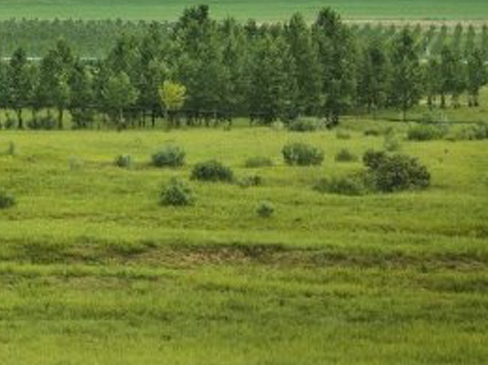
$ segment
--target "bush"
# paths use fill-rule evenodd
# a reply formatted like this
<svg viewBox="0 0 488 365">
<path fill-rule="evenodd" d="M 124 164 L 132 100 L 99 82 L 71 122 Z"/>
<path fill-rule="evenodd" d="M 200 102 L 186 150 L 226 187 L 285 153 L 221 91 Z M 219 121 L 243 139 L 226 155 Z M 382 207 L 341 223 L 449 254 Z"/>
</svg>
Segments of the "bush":
<svg viewBox="0 0 488 365">
<path fill-rule="evenodd" d="M 416 158 L 400 154 L 389 156 L 382 152 L 367 151 L 363 159 L 365 165 L 369 168 L 368 172 L 372 186 L 375 190 L 383 192 L 392 192 L 418 188 L 419 189 L 427 188 L 430 184 L 430 174 L 425 166 L 421 165 Z"/>
<path fill-rule="evenodd" d="M 298 119 L 293 121 L 288 125 L 288 129 L 291 131 L 300 132 L 310 132 L 315 131 L 320 128 L 320 123 L 315 120 L 307 119 Z"/>
<path fill-rule="evenodd" d="M 242 178 L 238 181 L 238 185 L 243 188 L 253 187 L 262 185 L 263 181 L 260 175 L 254 175 L 253 176 L 249 176 Z"/>
<path fill-rule="evenodd" d="M 39 118 L 28 121 L 27 124 L 28 128 L 35 130 L 52 130 L 56 129 L 57 125 L 57 121 L 51 116 L 45 116 L 40 118 Z"/>
<path fill-rule="evenodd" d="M 376 137 L 381 135 L 381 132 L 375 129 L 368 129 L 364 131 L 364 136 L 369 136 Z"/>
<path fill-rule="evenodd" d="M 16 205 L 16 201 L 15 197 L 11 194 L 3 191 L 0 191 L 0 209 L 7 209 L 12 207 Z"/>
<path fill-rule="evenodd" d="M 16 146 L 14 142 L 11 141 L 10 140 L 9 145 L 6 151 L 6 155 L 11 156 L 15 156 L 16 154 Z"/>
<path fill-rule="evenodd" d="M 259 203 L 256 212 L 260 218 L 268 218 L 272 216 L 274 214 L 275 210 L 274 206 L 271 202 L 267 201 L 263 201 Z"/>
<path fill-rule="evenodd" d="M 211 181 L 215 182 L 218 181 L 231 182 L 233 179 L 233 172 L 230 168 L 223 165 L 219 162 L 215 160 L 210 160 L 205 162 L 199 163 L 194 167 L 190 178 L 205 181 Z"/>
<path fill-rule="evenodd" d="M 321 149 L 302 143 L 291 143 L 283 146 L 282 152 L 285 162 L 289 165 L 307 166 L 312 165 L 319 165 L 323 162 L 324 158 L 324 153 Z"/>
<path fill-rule="evenodd" d="M 337 154 L 335 158 L 335 161 L 340 162 L 350 162 L 357 161 L 358 159 L 358 157 L 345 148 L 342 148 Z"/>
<path fill-rule="evenodd" d="M 363 157 L 363 162 L 365 166 L 373 170 L 377 169 L 387 158 L 387 156 L 385 152 L 381 151 L 367 150 Z"/>
<path fill-rule="evenodd" d="M 395 133 L 393 129 L 388 129 L 384 137 L 384 143 L 383 145 L 385 150 L 391 152 L 399 151 L 401 147 L 399 140 L 396 138 Z"/>
<path fill-rule="evenodd" d="M 419 141 L 437 140 L 442 139 L 447 135 L 448 131 L 447 127 L 430 124 L 420 124 L 411 128 L 408 132 L 407 136 L 408 140 Z"/>
<path fill-rule="evenodd" d="M 488 139 L 488 122 L 481 122 L 470 126 L 463 128 L 460 132 L 458 136 L 459 139 L 468 140 L 479 140 Z"/>
<path fill-rule="evenodd" d="M 160 195 L 160 204 L 167 206 L 169 205 L 174 206 L 186 206 L 194 204 L 194 195 L 193 191 L 189 185 L 185 182 L 174 177 L 163 189 Z"/>
<path fill-rule="evenodd" d="M 247 168 L 269 167 L 273 166 L 273 161 L 269 158 L 256 156 L 258 157 L 252 157 L 247 159 L 245 162 L 244 166 Z"/>
<path fill-rule="evenodd" d="M 186 154 L 184 150 L 178 146 L 174 145 L 166 145 L 156 153 L 152 155 L 152 164 L 157 167 L 179 167 L 185 165 L 185 160 Z"/>
<path fill-rule="evenodd" d="M 348 131 L 338 130 L 336 133 L 336 138 L 342 140 L 349 140 L 351 137 L 350 133 L 346 132 Z"/>
<path fill-rule="evenodd" d="M 114 163 L 117 167 L 124 168 L 130 168 L 132 165 L 132 157 L 129 155 L 121 155 L 117 156 L 114 162 Z"/>
<path fill-rule="evenodd" d="M 351 176 L 338 177 L 340 178 L 334 177 L 330 179 L 322 179 L 315 185 L 314 189 L 320 192 L 352 196 L 357 196 L 364 195 L 367 191 L 364 181 L 361 175 L 349 175 Z"/>
</svg>

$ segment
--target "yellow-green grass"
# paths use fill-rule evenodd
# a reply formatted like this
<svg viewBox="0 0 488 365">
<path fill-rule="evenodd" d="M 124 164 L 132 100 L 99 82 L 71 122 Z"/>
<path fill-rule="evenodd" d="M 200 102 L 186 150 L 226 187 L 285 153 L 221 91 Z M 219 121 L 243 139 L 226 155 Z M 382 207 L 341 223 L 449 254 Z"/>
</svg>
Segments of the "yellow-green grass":
<svg viewBox="0 0 488 365">
<path fill-rule="evenodd" d="M 0 187 L 16 194 L 18 206 L 0 213 L 0 363 L 5 364 L 322 364 L 326 363 L 345 364 L 483 364 L 487 358 L 488 324 L 488 207 L 488 143 L 461 141 L 408 142 L 400 125 L 397 133 L 402 152 L 419 158 L 432 172 L 432 187 L 426 191 L 356 197 L 321 194 L 311 188 L 322 177 L 339 176 L 362 169 L 361 162 L 335 163 L 335 154 L 345 147 L 360 157 L 368 148 L 383 148 L 383 137 L 364 137 L 363 130 L 381 122 L 348 120 L 343 128 L 352 138 L 338 139 L 335 130 L 301 134 L 266 128 L 241 127 L 226 132 L 220 128 L 165 131 L 0 131 L 0 152 L 7 152 L 12 141 L 16 153 L 0 155 Z M 181 208 L 161 207 L 157 201 L 162 185 L 175 175 L 187 179 L 195 163 L 215 158 L 232 167 L 237 178 L 257 174 L 263 177 L 263 186 L 244 189 L 235 184 L 190 183 L 196 192 L 196 206 Z M 289 141 L 302 141 L 324 148 L 326 158 L 322 167 L 288 167 L 281 161 L 281 147 Z M 187 166 L 176 169 L 159 169 L 149 166 L 150 155 L 165 143 L 175 143 L 187 151 Z M 245 159 L 255 156 L 271 157 L 274 167 L 244 169 Z M 257 204 L 265 199 L 274 203 L 275 215 L 265 220 L 256 214 Z M 134 160 L 133 169 L 119 169 L 112 162 L 119 154 L 130 154 Z"/>
<path fill-rule="evenodd" d="M 418 0 L 398 1 L 376 0 L 372 1 L 360 0 L 345 1 L 334 0 L 326 2 L 315 0 L 298 1 L 276 0 L 267 0 L 263 1 L 247 0 L 237 2 L 229 0 L 210 0 L 203 3 L 209 4 L 215 17 L 221 19 L 228 16 L 232 16 L 242 20 L 253 18 L 259 21 L 281 21 L 287 19 L 295 12 L 301 12 L 310 20 L 314 19 L 318 11 L 325 6 L 330 6 L 340 12 L 347 19 L 422 19 L 445 20 L 463 20 L 488 19 L 488 7 L 484 0 L 469 0 L 462 2 L 455 0 L 444 0 L 441 5 L 437 0 Z M 136 20 L 144 19 L 149 20 L 176 20 L 186 7 L 198 4 L 198 2 L 186 0 L 141 0 L 137 1 L 117 0 L 52 0 L 48 1 L 34 0 L 1 0 L 0 5 L 0 18 L 7 19 L 14 18 L 38 18 L 42 19 L 67 18 L 101 19 L 112 18 L 118 18 Z"/>
</svg>

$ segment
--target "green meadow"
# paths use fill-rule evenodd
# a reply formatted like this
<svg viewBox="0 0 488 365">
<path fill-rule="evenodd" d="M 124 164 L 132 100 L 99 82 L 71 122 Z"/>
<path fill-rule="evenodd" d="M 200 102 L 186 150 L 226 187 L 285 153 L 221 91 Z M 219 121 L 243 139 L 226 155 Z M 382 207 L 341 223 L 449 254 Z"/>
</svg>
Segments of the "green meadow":
<svg viewBox="0 0 488 365">
<path fill-rule="evenodd" d="M 237 1 L 227 0 L 209 0 L 204 3 L 210 5 L 213 17 L 218 18 L 224 18 L 231 15 L 241 20 L 253 18 L 259 21 L 269 21 L 288 20 L 292 13 L 299 11 L 312 21 L 319 9 L 325 6 L 330 6 L 342 14 L 345 19 L 404 19 L 461 20 L 488 19 L 488 6 L 484 0 L 469 0 L 465 1 L 449 0 L 440 2 L 436 0 L 410 0 L 402 1 L 374 0 L 370 1 L 364 0 L 341 1 L 335 0 L 325 2 L 317 0 L 294 1 L 280 0 L 266 0 L 262 1 L 250 0 Z M 0 19 L 21 18 L 30 18 L 51 19 L 55 18 L 94 19 L 119 18 L 130 20 L 168 20 L 172 21 L 178 18 L 185 7 L 196 5 L 200 2 L 185 0 L 142 0 L 138 1 L 116 0 L 51 0 L 47 1 L 33 0 L 0 0 Z"/>
<path fill-rule="evenodd" d="M 339 130 L 296 133 L 265 127 L 250 127 L 242 120 L 233 129 L 203 128 L 174 130 L 80 131 L 0 131 L 0 187 L 16 194 L 17 206 L 0 212 L 0 364 L 394 364 L 484 364 L 488 355 L 488 269 L 488 144 L 484 141 L 406 141 L 407 124 L 348 118 Z M 340 176 L 363 169 L 361 162 L 336 163 L 335 156 L 343 147 L 359 157 L 369 148 L 383 149 L 384 136 L 364 136 L 367 129 L 385 130 L 392 125 L 402 153 L 417 157 L 432 173 L 432 185 L 428 190 L 354 197 L 320 193 L 311 189 L 321 177 Z M 237 178 L 260 175 L 262 186 L 243 188 L 237 184 L 189 182 L 197 194 L 194 207 L 163 207 L 157 203 L 162 186 L 175 176 L 187 180 L 195 163 L 214 158 L 231 167 Z M 284 164 L 280 149 L 289 141 L 302 141 L 325 149 L 325 161 L 321 167 L 291 167 Z M 183 147 L 187 153 L 186 166 L 174 169 L 159 169 L 150 165 L 150 156 L 168 142 Z M 274 163 L 272 167 L 244 168 L 245 159 L 256 156 L 269 157 Z M 255 212 L 260 201 L 273 202 L 275 214 L 264 219 Z M 119 154 L 131 154 L 134 163 L 130 169 L 117 168 L 112 162 Z"/>
</svg>

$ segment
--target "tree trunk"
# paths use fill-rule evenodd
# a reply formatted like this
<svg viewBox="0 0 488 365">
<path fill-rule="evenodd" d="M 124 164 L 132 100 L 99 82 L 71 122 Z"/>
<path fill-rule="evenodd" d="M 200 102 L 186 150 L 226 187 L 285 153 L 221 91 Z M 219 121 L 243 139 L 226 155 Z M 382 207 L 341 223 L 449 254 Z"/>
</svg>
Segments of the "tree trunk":
<svg viewBox="0 0 488 365">
<path fill-rule="evenodd" d="M 64 128 L 63 121 L 64 112 L 64 108 L 58 108 L 58 129 L 61 130 Z"/>
<path fill-rule="evenodd" d="M 24 126 L 22 112 L 22 108 L 20 108 L 16 110 L 18 121 L 18 129 L 24 129 Z"/>
</svg>

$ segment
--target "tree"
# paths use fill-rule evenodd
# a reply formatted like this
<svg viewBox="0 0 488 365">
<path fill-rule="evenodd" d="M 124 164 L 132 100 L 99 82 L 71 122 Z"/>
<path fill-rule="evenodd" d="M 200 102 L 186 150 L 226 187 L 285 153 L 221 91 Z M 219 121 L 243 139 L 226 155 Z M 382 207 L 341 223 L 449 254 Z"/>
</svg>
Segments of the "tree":
<svg viewBox="0 0 488 365">
<path fill-rule="evenodd" d="M 124 115 L 124 109 L 125 109 L 135 104 L 138 95 L 136 90 L 132 84 L 128 75 L 124 72 L 120 72 L 114 76 L 110 77 L 103 91 L 104 100 L 109 112 L 110 117 L 115 124 L 118 130 L 123 130 L 126 126 L 126 121 Z"/>
<path fill-rule="evenodd" d="M 288 24 L 285 26 L 284 33 L 289 49 L 290 56 L 295 67 L 296 74 L 291 76 L 296 78 L 297 92 L 297 108 L 300 113 L 311 115 L 317 115 L 320 104 L 320 99 L 322 83 L 321 78 L 321 66 L 319 60 L 317 47 L 312 41 L 311 32 L 304 19 L 299 13 L 293 15 Z"/>
<path fill-rule="evenodd" d="M 452 105 L 457 108 L 459 105 L 459 97 L 464 90 L 465 86 L 464 77 L 464 71 L 462 63 L 458 53 L 451 50 L 448 46 L 444 46 L 441 52 L 440 74 L 441 80 L 440 86 L 441 100 L 441 107 L 446 108 L 446 99 L 445 101 L 446 94 L 452 94 Z"/>
<path fill-rule="evenodd" d="M 469 54 L 467 62 L 467 79 L 468 101 L 468 106 L 479 106 L 479 91 L 482 86 L 486 84 L 488 80 L 488 76 L 485 67 L 483 59 L 482 51 L 479 49 L 475 49 Z"/>
<path fill-rule="evenodd" d="M 424 86 L 427 96 L 427 102 L 429 109 L 432 109 L 436 103 L 436 99 L 440 92 L 441 75 L 440 74 L 440 66 L 438 60 L 435 58 L 430 58 L 428 63 L 423 69 Z"/>
<path fill-rule="evenodd" d="M 372 41 L 363 52 L 358 70 L 357 92 L 359 105 L 366 106 L 368 113 L 372 111 L 374 113 L 385 106 L 387 100 L 389 81 L 390 83 L 390 66 L 388 58 L 384 51 L 384 46 L 376 41 Z"/>
<path fill-rule="evenodd" d="M 288 57 L 283 54 L 286 52 L 286 44 L 284 44 L 282 39 L 274 39 L 268 35 L 259 41 L 252 64 L 251 79 L 248 100 L 250 111 L 252 117 L 257 117 L 265 124 L 269 124 L 277 119 L 283 110 L 285 101 L 286 83 L 286 76 L 284 72 L 284 68 L 283 61 Z"/>
<path fill-rule="evenodd" d="M 80 60 L 77 60 L 74 65 L 68 81 L 70 92 L 69 98 L 70 102 L 69 105 L 69 110 L 72 117 L 73 126 L 78 129 L 86 128 L 93 122 L 94 116 L 93 104 L 94 102 L 93 79 L 91 74 Z"/>
<path fill-rule="evenodd" d="M 404 122 L 406 119 L 406 115 L 408 110 L 419 102 L 421 95 L 421 73 L 418 55 L 415 51 L 415 43 L 408 30 L 404 29 L 394 42 L 391 56 L 392 72 L 392 81 L 390 91 L 390 100 L 393 106 L 399 108 L 402 112 Z"/>
<path fill-rule="evenodd" d="M 168 120 L 172 125 L 174 116 L 183 106 L 185 102 L 186 98 L 186 87 L 180 84 L 173 82 L 169 81 L 165 81 L 160 87 L 159 92 L 160 99 L 165 108 Z"/>
<path fill-rule="evenodd" d="M 24 129 L 23 116 L 23 108 L 27 106 L 28 98 L 32 91 L 33 85 L 33 81 L 30 76 L 29 68 L 26 54 L 23 48 L 19 47 L 13 54 L 10 61 L 7 73 L 9 97 L 9 106 L 14 109 L 17 115 L 19 129 Z"/>
<path fill-rule="evenodd" d="M 322 74 L 322 92 L 325 97 L 322 104 L 323 109 L 330 126 L 336 126 L 339 122 L 339 118 L 352 103 L 354 97 L 355 87 L 355 64 L 356 66 L 354 43 L 353 45 L 351 34 L 347 28 L 343 25 L 339 15 L 329 8 L 326 8 L 320 11 L 317 19 L 312 28 L 314 41 L 317 47 L 321 64 Z"/>
</svg>

